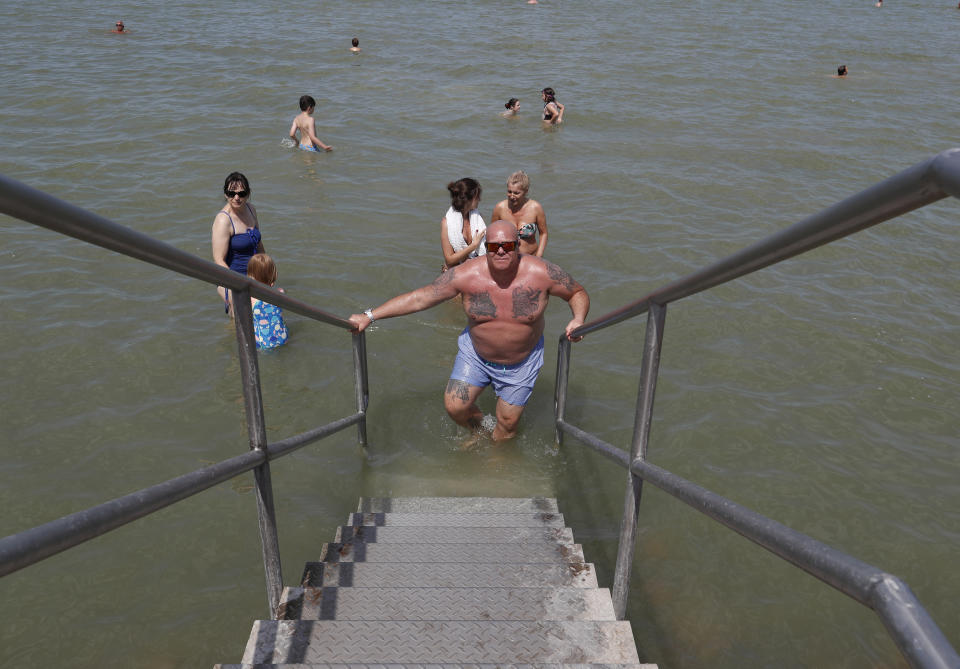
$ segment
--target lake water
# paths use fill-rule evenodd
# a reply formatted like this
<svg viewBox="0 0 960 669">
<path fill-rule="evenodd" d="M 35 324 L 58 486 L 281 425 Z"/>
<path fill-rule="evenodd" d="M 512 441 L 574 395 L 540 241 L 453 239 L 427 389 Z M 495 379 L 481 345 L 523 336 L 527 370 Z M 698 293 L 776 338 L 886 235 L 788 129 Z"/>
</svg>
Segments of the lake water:
<svg viewBox="0 0 960 669">
<path fill-rule="evenodd" d="M 525 169 L 548 216 L 550 257 L 589 289 L 594 317 L 605 313 L 959 143 L 956 118 L 960 13 L 950 1 L 766 2 L 482 2 L 358 0 L 338 3 L 52 2 L 30 5 L 0 2 L 0 172 L 206 259 L 225 174 L 238 169 L 250 178 L 264 238 L 289 295 L 344 316 L 433 279 L 440 265 L 439 222 L 448 205 L 446 182 L 471 175 L 485 187 L 481 210 L 487 219 L 511 171 Z M 903 578 L 956 646 L 960 646 L 960 462 L 956 422 L 960 383 L 956 202 L 950 199 L 669 308 L 649 456 L 652 462 Z M 243 452 L 247 448 L 235 340 L 213 288 L 1 216 L 2 452 L 0 475 L 4 536 Z M 547 361 L 515 442 L 468 452 L 440 402 L 463 317 L 453 305 L 377 324 L 368 335 L 371 395 L 367 457 L 349 430 L 273 464 L 285 582 L 292 584 L 362 495 L 555 495 L 605 587 L 612 578 L 625 473 L 571 440 L 556 450 L 551 423 L 556 341 L 570 313 L 560 301 L 548 310 Z M 239 659 L 253 619 L 267 615 L 251 478 L 246 476 L 0 581 L 0 665 L 11 666 L 205 667 Z M 628 614 L 643 658 L 664 667 L 893 667 L 905 664 L 873 613 L 647 486 Z M 260 357 L 269 438 L 284 438 L 354 411 L 348 335 L 288 313 L 289 345 Z M 568 420 L 621 447 L 629 445 L 644 327 L 642 319 L 591 336 L 573 349 Z M 336 148 L 324 156 L 289 149 L 283 142 L 301 94 L 314 95 L 319 137 Z M 541 127 L 538 90 L 551 85 L 568 109 L 562 127 Z M 499 116 L 509 97 L 522 100 L 518 118 Z M 120 17 L 132 33 L 107 34 Z M 850 67 L 847 79 L 831 77 L 841 63 Z M 347 50 L 358 35 L 362 54 Z"/>
</svg>

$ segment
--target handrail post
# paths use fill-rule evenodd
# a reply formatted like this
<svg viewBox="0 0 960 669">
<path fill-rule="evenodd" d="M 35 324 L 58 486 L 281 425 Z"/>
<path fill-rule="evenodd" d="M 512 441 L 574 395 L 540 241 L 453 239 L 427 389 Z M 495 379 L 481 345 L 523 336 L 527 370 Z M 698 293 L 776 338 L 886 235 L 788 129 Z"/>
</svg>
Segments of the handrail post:
<svg viewBox="0 0 960 669">
<path fill-rule="evenodd" d="M 267 438 L 253 325 L 253 317 L 249 289 L 233 291 L 232 298 L 243 389 L 248 436 L 251 450 L 267 451 Z M 269 463 L 269 458 L 254 470 L 255 484 L 260 534 L 270 617 L 275 620 L 282 591 L 282 577 L 276 519 Z"/>
<path fill-rule="evenodd" d="M 666 311 L 666 306 L 651 302 L 648 313 L 645 341 L 631 453 L 631 462 L 645 460 L 647 450 L 659 364 Z M 637 524 L 642 488 L 642 478 L 629 471 L 624 501 L 612 595 L 616 620 L 623 620 L 625 616 L 637 531 Z"/>
<path fill-rule="evenodd" d="M 560 426 L 564 420 L 568 385 L 571 342 L 564 334 L 560 336 L 558 347 L 557 368 L 555 383 L 555 394 L 554 399 L 556 439 L 557 447 L 562 446 L 563 440 L 563 431 Z"/>
<path fill-rule="evenodd" d="M 357 410 L 361 417 L 357 425 L 358 429 L 358 440 L 361 446 L 367 446 L 366 419 L 366 412 L 369 401 L 369 393 L 365 334 L 361 332 L 352 334 L 353 353 Z"/>
</svg>

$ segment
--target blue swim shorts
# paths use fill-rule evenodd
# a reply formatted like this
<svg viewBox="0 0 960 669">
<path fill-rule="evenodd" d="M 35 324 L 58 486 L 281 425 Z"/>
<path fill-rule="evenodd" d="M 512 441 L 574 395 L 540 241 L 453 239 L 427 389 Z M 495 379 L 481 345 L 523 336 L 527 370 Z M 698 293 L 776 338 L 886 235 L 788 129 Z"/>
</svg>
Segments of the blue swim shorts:
<svg viewBox="0 0 960 669">
<path fill-rule="evenodd" d="M 458 353 L 456 357 L 450 379 L 463 381 L 473 386 L 486 387 L 492 383 L 497 397 L 514 406 L 525 406 L 532 392 L 534 384 L 543 365 L 544 340 L 542 335 L 530 354 L 521 362 L 511 365 L 505 365 L 486 361 L 477 354 L 473 346 L 468 329 L 464 329 L 458 338 Z"/>
<path fill-rule="evenodd" d="M 300 144 L 299 147 L 302 150 L 316 152 L 320 153 L 324 152 L 323 150 L 310 144 Z"/>
</svg>

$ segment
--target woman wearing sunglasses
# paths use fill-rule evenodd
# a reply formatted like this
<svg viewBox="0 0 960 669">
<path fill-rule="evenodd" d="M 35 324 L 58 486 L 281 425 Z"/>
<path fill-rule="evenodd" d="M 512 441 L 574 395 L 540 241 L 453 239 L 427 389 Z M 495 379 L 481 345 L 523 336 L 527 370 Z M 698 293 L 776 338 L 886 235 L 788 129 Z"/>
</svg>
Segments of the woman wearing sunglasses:
<svg viewBox="0 0 960 669">
<path fill-rule="evenodd" d="M 484 254 L 485 250 L 481 245 L 485 236 L 486 226 L 478 210 L 482 189 L 479 183 L 471 178 L 462 178 L 447 185 L 451 198 L 451 205 L 441 222 L 441 245 L 444 258 L 443 272 L 467 260 Z"/>
<path fill-rule="evenodd" d="M 224 183 L 224 196 L 227 204 L 215 215 L 212 230 L 212 253 L 214 262 L 246 276 L 248 260 L 255 254 L 265 252 L 261 237 L 256 211 L 249 201 L 251 190 L 247 179 L 242 173 L 234 172 L 228 175 Z M 219 285 L 217 289 L 224 302 L 226 313 L 231 313 L 230 291 Z"/>
</svg>

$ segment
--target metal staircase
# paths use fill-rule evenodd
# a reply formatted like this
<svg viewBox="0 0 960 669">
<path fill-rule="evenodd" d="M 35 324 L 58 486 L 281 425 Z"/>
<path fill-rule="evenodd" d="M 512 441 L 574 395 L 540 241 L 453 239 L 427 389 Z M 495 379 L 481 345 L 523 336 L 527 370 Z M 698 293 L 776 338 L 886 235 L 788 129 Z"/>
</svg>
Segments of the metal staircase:
<svg viewBox="0 0 960 669">
<path fill-rule="evenodd" d="M 276 620 L 255 621 L 241 664 L 217 665 L 223 669 L 244 667 L 421 666 L 472 667 L 602 665 L 635 669 L 656 667 L 640 664 L 630 624 L 616 620 L 609 590 L 598 588 L 593 565 L 586 562 L 554 499 L 454 498 L 361 498 L 358 509 L 321 550 L 320 561 L 306 563 L 301 586 L 285 588 Z"/>
<path fill-rule="evenodd" d="M 596 587 L 592 566 L 584 563 L 552 500 L 456 500 L 464 509 L 440 499 L 368 500 L 324 552 L 320 562 L 307 566 L 303 587 L 283 590 L 270 462 L 355 425 L 359 443 L 365 446 L 369 391 L 365 333 L 351 334 L 356 412 L 275 442 L 268 441 L 250 304 L 253 296 L 320 323 L 352 332 L 352 323 L 254 280 L 0 175 L 0 213 L 234 292 L 239 365 L 250 451 L 0 538 L 0 577 L 27 567 L 249 472 L 253 472 L 269 612 L 280 621 L 256 623 L 245 662 L 316 662 L 341 666 L 375 663 L 452 665 L 636 664 L 637 653 L 623 618 L 629 596 L 642 486 L 654 486 L 875 612 L 906 661 L 924 669 L 960 668 L 960 656 L 908 585 L 893 575 L 682 478 L 647 459 L 666 312 L 669 305 L 950 196 L 960 200 L 960 149 L 948 149 L 716 262 L 663 285 L 644 296 L 576 329 L 571 335 L 580 337 L 648 314 L 633 439 L 628 448 L 608 443 L 570 422 L 566 413 L 570 360 L 569 339 L 560 335 L 554 404 L 558 444 L 568 435 L 627 471 L 617 560 L 612 580 L 613 616 L 605 608 L 585 592 Z M 392 645 L 393 636 L 418 652 Z M 319 656 L 321 645 L 340 654 Z M 579 621 L 571 610 L 582 611 L 587 618 Z M 463 588 L 471 589 L 469 606 Z"/>
</svg>

